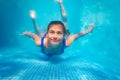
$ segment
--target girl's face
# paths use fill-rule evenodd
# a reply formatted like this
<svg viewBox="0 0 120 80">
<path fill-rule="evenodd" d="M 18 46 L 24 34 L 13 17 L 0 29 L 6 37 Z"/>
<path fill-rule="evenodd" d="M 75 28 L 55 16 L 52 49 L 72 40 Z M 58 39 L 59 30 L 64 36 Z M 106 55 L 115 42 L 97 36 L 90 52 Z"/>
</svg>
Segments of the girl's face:
<svg viewBox="0 0 120 80">
<path fill-rule="evenodd" d="M 62 30 L 62 25 L 58 24 L 54 24 L 52 25 L 51 25 L 48 31 L 47 36 L 49 40 L 50 43 L 54 45 L 55 45 L 59 44 L 63 39 L 64 37 L 63 28 Z"/>
</svg>

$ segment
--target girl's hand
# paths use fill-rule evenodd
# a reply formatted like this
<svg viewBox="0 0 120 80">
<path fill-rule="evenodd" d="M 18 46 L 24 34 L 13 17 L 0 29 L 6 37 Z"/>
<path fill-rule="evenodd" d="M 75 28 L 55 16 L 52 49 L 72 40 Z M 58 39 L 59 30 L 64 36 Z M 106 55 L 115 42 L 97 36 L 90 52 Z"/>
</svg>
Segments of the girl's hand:
<svg viewBox="0 0 120 80">
<path fill-rule="evenodd" d="M 62 0 L 55 0 L 59 3 L 62 3 Z"/>
<path fill-rule="evenodd" d="M 29 32 L 27 31 L 25 31 L 21 34 L 19 35 L 23 36 L 29 34 Z"/>
<path fill-rule="evenodd" d="M 30 17 L 33 19 L 37 18 L 36 17 L 35 11 L 31 10 L 30 13 Z"/>
<path fill-rule="evenodd" d="M 88 30 L 88 33 L 92 31 L 94 27 L 94 23 L 92 23 L 88 28 L 87 32 Z"/>
</svg>

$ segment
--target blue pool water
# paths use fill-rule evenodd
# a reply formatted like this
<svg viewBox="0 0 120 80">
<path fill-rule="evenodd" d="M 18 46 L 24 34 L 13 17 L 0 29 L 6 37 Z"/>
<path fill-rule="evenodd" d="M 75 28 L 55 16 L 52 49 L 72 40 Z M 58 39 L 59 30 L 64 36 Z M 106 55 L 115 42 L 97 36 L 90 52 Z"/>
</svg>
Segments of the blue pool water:
<svg viewBox="0 0 120 80">
<path fill-rule="evenodd" d="M 0 80 L 120 80 L 120 61 L 119 63 L 120 57 L 120 29 L 119 31 L 120 22 L 119 24 L 120 19 L 120 15 L 119 5 L 120 1 L 118 0 L 104 1 L 106 0 L 63 0 L 63 2 L 65 9 L 67 13 L 68 23 L 68 27 L 71 33 L 72 34 L 76 33 L 85 29 L 87 29 L 88 25 L 93 22 L 95 23 L 95 27 L 92 33 L 80 38 L 69 47 L 65 50 L 65 53 L 59 56 L 54 56 L 48 60 L 47 57 L 40 52 L 40 48 L 35 45 L 32 39 L 30 39 L 26 37 L 21 37 L 19 34 L 26 30 L 33 32 L 34 32 L 34 28 L 31 20 L 29 16 L 29 11 L 31 10 L 35 10 L 37 14 L 37 18 L 36 20 L 40 26 L 42 32 L 45 32 L 47 26 L 50 21 L 55 20 L 61 20 L 60 11 L 59 7 L 55 0 L 4 0 L 0 0 L 0 6 L 1 4 L 0 11 Z"/>
</svg>

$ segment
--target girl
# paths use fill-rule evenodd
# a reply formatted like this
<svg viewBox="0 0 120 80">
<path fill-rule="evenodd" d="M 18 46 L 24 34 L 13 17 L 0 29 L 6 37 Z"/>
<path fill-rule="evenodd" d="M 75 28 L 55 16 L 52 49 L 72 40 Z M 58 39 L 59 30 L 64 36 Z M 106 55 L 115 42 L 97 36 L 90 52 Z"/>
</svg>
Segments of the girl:
<svg viewBox="0 0 120 80">
<path fill-rule="evenodd" d="M 90 25 L 87 30 L 86 30 L 82 32 L 77 33 L 79 34 L 70 35 L 72 36 L 67 36 L 68 34 L 68 30 L 66 30 L 66 15 L 62 4 L 62 0 L 59 0 L 59 1 L 61 8 L 62 16 L 63 22 L 59 21 L 51 21 L 48 26 L 46 33 L 43 36 L 38 29 L 39 29 L 35 21 L 35 12 L 31 11 L 33 12 L 30 12 L 31 17 L 33 22 L 35 26 L 35 28 L 37 32 L 37 34 L 31 33 L 32 32 L 27 32 L 27 31 L 22 33 L 22 35 L 24 35 L 28 36 L 34 40 L 36 44 L 36 45 L 41 47 L 41 52 L 48 56 L 59 55 L 63 53 L 65 48 L 71 45 L 71 43 L 72 43 L 77 39 L 80 37 L 89 33 L 93 30 L 94 24 Z"/>
</svg>

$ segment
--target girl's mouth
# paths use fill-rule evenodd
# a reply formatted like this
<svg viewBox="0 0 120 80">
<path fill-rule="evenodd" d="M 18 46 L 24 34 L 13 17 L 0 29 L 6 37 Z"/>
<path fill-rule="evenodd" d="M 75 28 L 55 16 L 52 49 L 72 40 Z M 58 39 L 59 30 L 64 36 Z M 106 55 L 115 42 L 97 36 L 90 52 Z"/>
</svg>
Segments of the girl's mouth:
<svg viewBox="0 0 120 80">
<path fill-rule="evenodd" d="M 52 42 L 57 43 L 61 40 L 56 39 L 52 39 L 51 38 Z"/>
<path fill-rule="evenodd" d="M 51 41 L 55 42 L 59 42 L 59 40 L 54 40 L 54 39 Z"/>
</svg>

